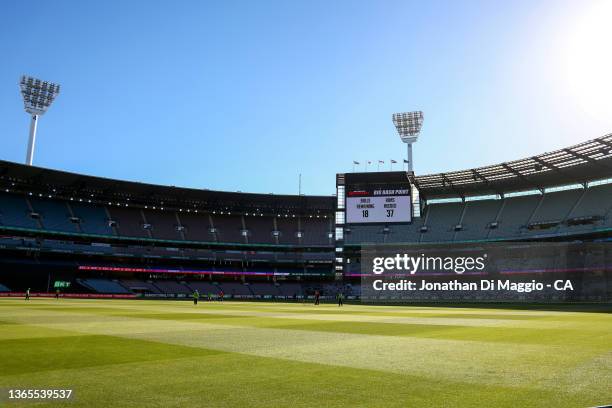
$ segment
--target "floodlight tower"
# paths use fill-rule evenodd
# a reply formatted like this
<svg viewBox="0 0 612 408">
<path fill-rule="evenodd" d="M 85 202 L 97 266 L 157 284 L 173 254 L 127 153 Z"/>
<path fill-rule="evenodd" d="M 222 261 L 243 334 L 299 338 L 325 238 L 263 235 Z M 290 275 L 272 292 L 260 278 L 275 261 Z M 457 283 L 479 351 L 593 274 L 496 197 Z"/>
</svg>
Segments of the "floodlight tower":
<svg viewBox="0 0 612 408">
<path fill-rule="evenodd" d="M 23 75 L 20 81 L 20 88 L 24 103 L 25 111 L 31 115 L 31 119 L 29 137 L 26 160 L 26 165 L 32 165 L 35 143 L 38 117 L 45 113 L 53 101 L 59 93 L 60 89 L 59 85 L 31 77 Z"/>
<path fill-rule="evenodd" d="M 422 111 L 414 111 L 416 112 L 398 113 L 392 115 L 392 120 L 402 141 L 407 144 L 407 171 L 413 172 L 412 144 L 416 142 L 419 136 L 424 118 Z"/>
</svg>

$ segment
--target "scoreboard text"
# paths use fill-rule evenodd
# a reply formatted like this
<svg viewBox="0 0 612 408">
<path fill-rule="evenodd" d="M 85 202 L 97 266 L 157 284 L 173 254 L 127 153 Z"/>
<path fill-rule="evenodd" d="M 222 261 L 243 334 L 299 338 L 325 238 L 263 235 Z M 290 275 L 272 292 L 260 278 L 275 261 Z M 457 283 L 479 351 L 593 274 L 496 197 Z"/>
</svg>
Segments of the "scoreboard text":
<svg viewBox="0 0 612 408">
<path fill-rule="evenodd" d="M 349 191 L 346 200 L 346 221 L 348 224 L 355 223 L 388 223 L 411 222 L 412 214 L 410 189 L 378 189 L 367 191 L 363 190 Z"/>
</svg>

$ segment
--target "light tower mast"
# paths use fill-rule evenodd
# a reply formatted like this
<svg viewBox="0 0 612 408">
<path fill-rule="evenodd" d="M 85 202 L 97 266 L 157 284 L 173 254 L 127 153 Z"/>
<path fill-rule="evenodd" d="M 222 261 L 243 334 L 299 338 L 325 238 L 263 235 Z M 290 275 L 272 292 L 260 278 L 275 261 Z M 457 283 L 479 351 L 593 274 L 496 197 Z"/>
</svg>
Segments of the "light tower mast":
<svg viewBox="0 0 612 408">
<path fill-rule="evenodd" d="M 31 115 L 29 138 L 26 159 L 26 165 L 32 165 L 36 138 L 36 134 L 38 118 L 45 113 L 53 101 L 59 93 L 60 89 L 59 85 L 24 75 L 20 81 L 20 88 L 24 103 L 24 107 L 26 112 Z"/>
<path fill-rule="evenodd" d="M 419 136 L 424 118 L 422 111 L 413 111 L 415 112 L 397 113 L 392 115 L 392 120 L 402 141 L 407 144 L 407 172 L 413 172 L 412 144 L 416 142 Z"/>
</svg>

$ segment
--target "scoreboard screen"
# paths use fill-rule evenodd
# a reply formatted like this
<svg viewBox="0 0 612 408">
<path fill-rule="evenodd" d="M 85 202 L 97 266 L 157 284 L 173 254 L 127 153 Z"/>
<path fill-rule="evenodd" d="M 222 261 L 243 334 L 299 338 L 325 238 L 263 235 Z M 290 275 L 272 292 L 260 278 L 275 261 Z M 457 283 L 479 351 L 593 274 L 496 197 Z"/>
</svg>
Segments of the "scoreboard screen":
<svg viewBox="0 0 612 408">
<path fill-rule="evenodd" d="M 384 223 L 411 222 L 412 215 L 410 189 L 382 189 L 367 191 L 348 191 L 346 201 L 346 223 Z"/>
</svg>

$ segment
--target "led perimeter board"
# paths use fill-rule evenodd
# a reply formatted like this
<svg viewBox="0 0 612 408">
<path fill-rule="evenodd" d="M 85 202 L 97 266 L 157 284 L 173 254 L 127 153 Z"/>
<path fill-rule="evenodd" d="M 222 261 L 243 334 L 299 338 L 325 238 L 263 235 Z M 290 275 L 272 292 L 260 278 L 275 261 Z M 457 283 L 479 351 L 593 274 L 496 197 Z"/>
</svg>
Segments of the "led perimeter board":
<svg viewBox="0 0 612 408">
<path fill-rule="evenodd" d="M 346 224 L 385 223 L 408 223 L 412 221 L 412 210 L 411 187 L 407 172 L 378 172 L 374 173 L 345 173 L 345 200 Z"/>
</svg>

